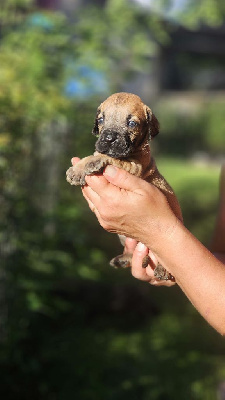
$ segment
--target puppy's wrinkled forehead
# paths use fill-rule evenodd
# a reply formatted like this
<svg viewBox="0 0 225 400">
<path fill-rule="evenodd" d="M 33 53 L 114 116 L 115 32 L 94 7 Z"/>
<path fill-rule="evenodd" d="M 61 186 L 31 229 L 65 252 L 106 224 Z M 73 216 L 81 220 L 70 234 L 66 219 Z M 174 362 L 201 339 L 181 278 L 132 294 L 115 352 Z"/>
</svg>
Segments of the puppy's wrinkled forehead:
<svg viewBox="0 0 225 400">
<path fill-rule="evenodd" d="M 128 116 L 135 116 L 141 120 L 142 120 L 146 117 L 144 109 L 144 104 L 139 96 L 133 94 L 125 93 L 115 93 L 106 99 L 99 107 L 99 111 L 104 114 L 106 118 L 113 118 L 115 122 L 118 118 L 118 122 L 121 122 L 121 120 L 126 120 Z"/>
</svg>

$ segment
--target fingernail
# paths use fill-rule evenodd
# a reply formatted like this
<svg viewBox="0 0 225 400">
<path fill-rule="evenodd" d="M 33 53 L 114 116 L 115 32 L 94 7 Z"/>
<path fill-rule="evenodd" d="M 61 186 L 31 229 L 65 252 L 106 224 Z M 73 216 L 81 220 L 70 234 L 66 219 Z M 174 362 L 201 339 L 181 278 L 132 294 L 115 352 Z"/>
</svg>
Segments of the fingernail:
<svg viewBox="0 0 225 400">
<path fill-rule="evenodd" d="M 108 176 L 113 177 L 115 176 L 117 172 L 117 168 L 113 167 L 115 166 L 109 165 L 105 168 L 105 172 Z"/>
<path fill-rule="evenodd" d="M 137 246 L 137 250 L 141 252 L 145 250 L 146 248 L 146 247 L 142 242 L 138 242 Z"/>
</svg>

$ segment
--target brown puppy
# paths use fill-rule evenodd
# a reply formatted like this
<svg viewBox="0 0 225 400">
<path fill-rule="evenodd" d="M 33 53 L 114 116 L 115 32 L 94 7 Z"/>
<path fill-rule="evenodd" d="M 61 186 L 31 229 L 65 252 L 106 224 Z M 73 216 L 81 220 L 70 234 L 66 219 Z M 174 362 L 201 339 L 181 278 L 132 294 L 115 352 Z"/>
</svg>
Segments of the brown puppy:
<svg viewBox="0 0 225 400">
<path fill-rule="evenodd" d="M 109 164 L 119 167 L 141 178 L 154 185 L 162 191 L 175 215 L 182 221 L 182 216 L 180 207 L 177 199 L 172 189 L 160 173 L 157 168 L 154 160 L 151 156 L 149 143 L 150 139 L 155 137 L 159 132 L 159 125 L 158 121 L 150 108 L 145 105 L 139 97 L 133 94 L 125 93 L 116 93 L 107 98 L 98 108 L 94 127 L 92 133 L 99 138 L 96 143 L 96 151 L 93 156 L 89 156 L 82 159 L 74 166 L 67 170 L 67 181 L 72 185 L 85 185 L 85 176 L 94 174 L 101 171 Z M 116 267 L 127 267 L 131 265 L 132 254 L 124 254 L 114 258 L 110 264 Z M 161 266 L 157 266 L 154 271 L 155 277 L 162 280 L 175 279 Z M 147 267 L 148 261 L 148 257 L 143 260 L 143 267 Z M 125 237 L 120 236 L 121 243 L 124 245 Z"/>
</svg>

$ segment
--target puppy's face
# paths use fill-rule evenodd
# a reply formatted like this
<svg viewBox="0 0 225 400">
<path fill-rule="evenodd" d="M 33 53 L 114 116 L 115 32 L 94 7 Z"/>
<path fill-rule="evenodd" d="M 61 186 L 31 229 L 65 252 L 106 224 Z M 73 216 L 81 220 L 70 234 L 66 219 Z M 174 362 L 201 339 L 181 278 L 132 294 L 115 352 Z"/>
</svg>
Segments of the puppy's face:
<svg viewBox="0 0 225 400">
<path fill-rule="evenodd" d="M 114 158 L 127 158 L 133 154 L 152 137 L 158 134 L 159 130 L 159 125 L 157 120 L 150 108 L 143 104 L 143 103 L 139 97 L 133 94 L 125 93 L 116 93 L 105 100 L 98 108 L 94 127 L 92 133 L 98 137 L 99 137 L 96 143 L 96 150 L 100 153 L 106 154 Z"/>
</svg>

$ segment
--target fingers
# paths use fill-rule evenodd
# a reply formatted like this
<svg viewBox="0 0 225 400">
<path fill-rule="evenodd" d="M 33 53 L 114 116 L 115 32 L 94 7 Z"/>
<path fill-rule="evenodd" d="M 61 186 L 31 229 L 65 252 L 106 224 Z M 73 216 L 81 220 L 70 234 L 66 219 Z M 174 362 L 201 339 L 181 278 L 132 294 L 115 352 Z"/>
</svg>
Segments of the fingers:
<svg viewBox="0 0 225 400">
<path fill-rule="evenodd" d="M 104 177 L 110 182 L 114 185 L 122 189 L 133 192 L 135 191 L 135 188 L 140 188 L 140 185 L 142 181 L 137 177 L 131 174 L 124 170 L 123 170 L 111 165 L 108 165 L 105 169 L 103 173 Z"/>
<path fill-rule="evenodd" d="M 117 189 L 107 181 L 107 179 L 102 175 L 89 175 L 91 176 L 86 176 L 85 179 L 87 184 L 84 188 L 84 193 L 85 191 L 86 196 L 90 197 L 90 199 L 94 201 L 98 198 L 100 202 L 100 199 L 106 197 L 108 192 L 108 198 L 109 196 L 113 198 Z M 110 187 L 110 192 L 106 190 Z M 94 193 L 98 195 L 97 198 L 94 194 Z"/>
<path fill-rule="evenodd" d="M 86 190 L 83 190 L 85 187 L 83 187 L 82 190 L 83 196 L 84 196 L 92 212 L 94 212 L 97 216 L 98 212 L 98 211 L 95 204 L 93 203 L 99 200 L 98 196 L 96 196 L 96 192 L 95 194 L 92 190 L 90 195 L 90 190 L 86 188 Z M 77 164 L 80 160 L 80 158 L 78 157 L 72 157 L 71 162 L 73 166 Z"/>
<path fill-rule="evenodd" d="M 73 157 L 71 160 L 71 162 L 73 166 L 77 164 L 77 162 L 81 161 L 80 160 L 80 158 L 78 157 Z"/>
<path fill-rule="evenodd" d="M 132 254 L 134 251 L 136 247 L 137 243 L 138 242 L 134 239 L 130 238 L 126 238 L 125 243 L 124 249 L 124 253 Z"/>
<path fill-rule="evenodd" d="M 100 199 L 98 194 L 93 191 L 92 189 L 87 186 L 83 186 L 85 187 L 82 187 L 82 193 L 88 204 L 92 212 L 94 212 L 97 216 L 98 210 L 98 204 L 100 203 Z"/>
<path fill-rule="evenodd" d="M 95 202 L 100 203 L 101 199 L 105 192 L 105 189 L 110 185 L 108 181 L 101 175 L 92 175 L 90 176 L 86 176 L 85 178 L 87 185 L 85 185 L 82 189 L 84 196 L 90 200 L 97 206 L 99 204 L 95 204 Z M 111 196 L 112 195 L 113 187 L 112 187 L 110 191 Z"/>
<path fill-rule="evenodd" d="M 176 282 L 161 280 L 157 280 L 154 275 L 154 269 L 156 265 L 157 267 L 158 262 L 155 256 L 145 245 L 140 242 L 139 242 L 136 247 L 133 254 L 132 263 L 132 274 L 135 278 L 148 282 L 152 285 L 157 286 L 165 286 L 169 287 L 174 285 L 175 283 Z M 147 255 L 148 255 L 150 259 L 150 264 L 146 267 L 148 268 L 143 268 L 142 266 L 143 258 Z"/>
<path fill-rule="evenodd" d="M 87 185 L 82 188 L 82 191 L 85 198 L 87 200 L 90 207 L 91 208 L 93 208 L 93 203 L 89 197 L 89 194 L 92 198 L 93 196 L 96 197 L 93 192 L 97 193 L 98 191 L 102 190 L 102 188 L 108 184 L 108 181 L 100 175 L 94 175 L 92 176 L 86 176 L 85 179 L 88 185 L 87 187 Z M 71 162 L 73 166 L 77 164 L 80 160 L 80 158 L 78 157 L 72 157 Z M 89 187 L 90 189 L 91 187 L 92 191 L 88 189 Z M 96 190 L 93 189 L 95 189 L 96 187 Z"/>
<path fill-rule="evenodd" d="M 87 197 L 82 187 L 82 191 L 83 195 L 87 202 L 89 206 L 89 207 L 91 210 L 92 212 L 93 210 L 93 213 L 96 208 L 92 201 Z"/>
<path fill-rule="evenodd" d="M 132 269 L 131 267 L 132 274 L 134 277 L 140 280 L 146 281 L 150 281 L 151 279 L 151 277 L 146 273 L 146 269 L 142 267 L 142 263 L 145 256 L 148 255 L 148 249 L 145 245 L 140 242 L 139 242 L 136 247 L 133 254 L 132 261 Z M 153 270 L 152 272 L 152 277 L 153 275 Z"/>
</svg>

